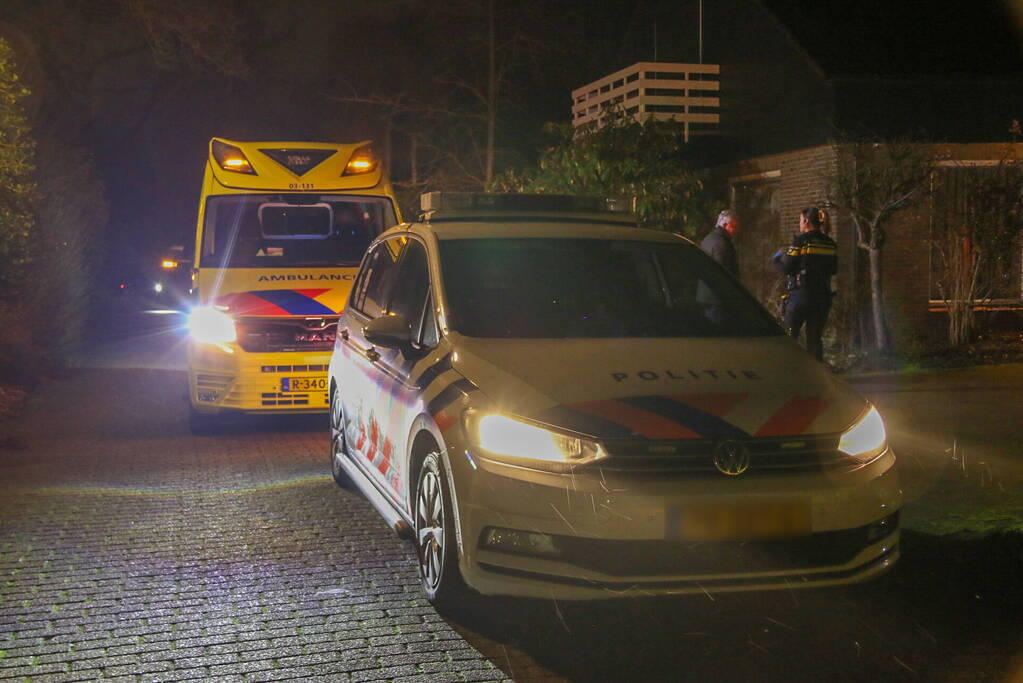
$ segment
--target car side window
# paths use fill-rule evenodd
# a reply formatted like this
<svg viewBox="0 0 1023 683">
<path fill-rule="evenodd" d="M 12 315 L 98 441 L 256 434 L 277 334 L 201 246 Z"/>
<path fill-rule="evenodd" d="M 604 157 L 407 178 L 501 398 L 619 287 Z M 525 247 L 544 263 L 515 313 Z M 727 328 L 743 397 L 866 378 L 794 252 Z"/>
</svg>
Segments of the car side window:
<svg viewBox="0 0 1023 683">
<path fill-rule="evenodd" d="M 431 292 L 424 304 L 424 308 L 422 325 L 418 337 L 418 341 L 421 346 L 431 348 L 437 345 L 439 339 Z"/>
<path fill-rule="evenodd" d="M 376 246 L 367 257 L 363 270 L 356 285 L 355 294 L 352 299 L 352 304 L 355 309 L 372 318 L 378 317 L 386 312 L 386 305 L 392 294 L 397 283 L 400 270 L 400 257 L 407 238 L 400 237 L 387 240 Z"/>
<path fill-rule="evenodd" d="M 414 337 L 418 340 L 421 328 L 425 304 L 430 292 L 430 285 L 427 256 L 424 246 L 416 240 L 411 240 L 406 249 L 401 266 L 401 270 L 388 311 L 392 313 L 404 315 L 409 322 Z"/>
</svg>

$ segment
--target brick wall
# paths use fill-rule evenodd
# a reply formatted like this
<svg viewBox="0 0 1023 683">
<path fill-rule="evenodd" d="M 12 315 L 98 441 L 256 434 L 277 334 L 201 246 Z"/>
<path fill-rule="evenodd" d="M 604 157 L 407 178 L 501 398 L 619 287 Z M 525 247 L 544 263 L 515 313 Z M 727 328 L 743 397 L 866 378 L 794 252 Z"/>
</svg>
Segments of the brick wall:
<svg viewBox="0 0 1023 683">
<path fill-rule="evenodd" d="M 939 344 L 943 341 L 947 322 L 944 313 L 929 311 L 931 203 L 924 197 L 917 205 L 895 216 L 887 227 L 888 238 L 883 250 L 882 264 L 885 292 L 885 305 L 896 344 L 901 348 Z M 745 282 L 752 291 L 770 291 L 772 285 L 748 280 L 751 276 L 777 278 L 772 272 L 757 268 L 748 260 L 751 253 L 763 259 L 763 250 L 753 248 L 758 239 L 789 241 L 798 228 L 798 215 L 803 207 L 824 205 L 826 197 L 825 179 L 834 164 L 834 151 L 829 145 L 822 145 L 748 159 L 712 170 L 716 181 L 728 189 L 739 183 L 776 183 L 778 226 L 768 229 L 769 235 L 743 234 L 738 241 Z M 868 254 L 856 248 L 855 228 L 848 217 L 832 210 L 832 236 L 839 244 L 839 272 L 835 282 L 838 293 L 831 323 L 831 346 L 840 348 L 869 333 L 870 303 Z M 999 160 L 1011 153 L 1023 159 L 1023 144 L 976 143 L 972 144 L 946 144 L 935 147 L 940 159 L 951 161 Z"/>
</svg>

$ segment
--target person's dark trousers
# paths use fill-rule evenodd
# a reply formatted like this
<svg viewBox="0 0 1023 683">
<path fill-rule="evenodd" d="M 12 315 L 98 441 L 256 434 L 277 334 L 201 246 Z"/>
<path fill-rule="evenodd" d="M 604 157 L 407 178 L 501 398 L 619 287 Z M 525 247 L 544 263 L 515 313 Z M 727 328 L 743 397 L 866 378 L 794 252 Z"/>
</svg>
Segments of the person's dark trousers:
<svg viewBox="0 0 1023 683">
<path fill-rule="evenodd" d="M 806 348 L 818 361 L 823 362 L 823 344 L 822 337 L 831 305 L 831 297 L 816 297 L 801 288 L 790 292 L 790 297 L 785 310 L 785 321 L 791 335 L 797 339 L 804 325 L 806 326 Z"/>
</svg>

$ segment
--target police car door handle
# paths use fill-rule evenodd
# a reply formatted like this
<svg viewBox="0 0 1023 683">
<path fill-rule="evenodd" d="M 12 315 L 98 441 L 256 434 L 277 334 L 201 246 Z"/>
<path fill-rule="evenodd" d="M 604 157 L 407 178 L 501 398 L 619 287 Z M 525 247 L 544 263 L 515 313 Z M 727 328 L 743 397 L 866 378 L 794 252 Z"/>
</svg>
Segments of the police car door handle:
<svg viewBox="0 0 1023 683">
<path fill-rule="evenodd" d="M 347 341 L 349 340 L 349 333 L 347 328 L 342 328 L 339 333 L 342 340 Z"/>
<path fill-rule="evenodd" d="M 365 351 L 366 356 L 369 361 L 374 362 L 378 361 L 381 357 L 379 352 L 377 352 L 375 348 L 371 347 Z"/>
</svg>

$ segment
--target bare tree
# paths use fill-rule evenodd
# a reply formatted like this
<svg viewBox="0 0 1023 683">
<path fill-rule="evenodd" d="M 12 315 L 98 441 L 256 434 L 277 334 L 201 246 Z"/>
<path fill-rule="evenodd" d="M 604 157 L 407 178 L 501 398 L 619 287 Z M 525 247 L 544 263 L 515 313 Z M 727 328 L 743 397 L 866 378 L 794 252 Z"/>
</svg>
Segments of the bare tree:
<svg viewBox="0 0 1023 683">
<path fill-rule="evenodd" d="M 1018 294 L 1018 249 L 1008 248 L 1016 244 L 1023 229 L 1023 163 L 1008 155 L 995 166 L 974 166 L 959 164 L 939 170 L 935 175 L 932 245 L 940 269 L 937 284 L 948 315 L 948 342 L 953 348 L 968 342 L 974 337 L 977 305 L 987 303 L 1000 295 L 1015 298 Z"/>
<path fill-rule="evenodd" d="M 887 228 L 893 216 L 909 207 L 926 192 L 935 165 L 934 150 L 928 145 L 907 140 L 894 140 L 880 143 L 835 142 L 833 146 L 835 161 L 833 169 L 826 179 L 828 200 L 831 205 L 848 213 L 856 228 L 857 246 L 868 253 L 871 305 L 876 349 L 883 353 L 890 352 L 892 344 L 884 306 L 883 251 L 887 238 Z"/>
</svg>

